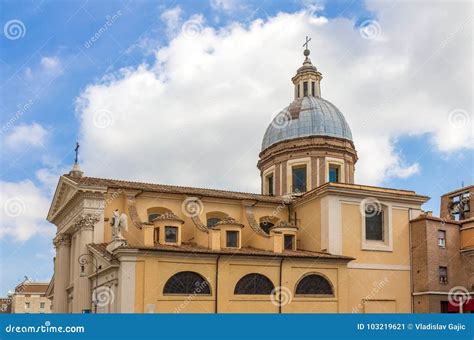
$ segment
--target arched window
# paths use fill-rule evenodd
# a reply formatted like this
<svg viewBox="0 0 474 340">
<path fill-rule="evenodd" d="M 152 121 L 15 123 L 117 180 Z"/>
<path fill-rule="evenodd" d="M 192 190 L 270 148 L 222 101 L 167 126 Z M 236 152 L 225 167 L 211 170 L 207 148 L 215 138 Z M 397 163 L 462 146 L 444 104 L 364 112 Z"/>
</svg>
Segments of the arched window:
<svg viewBox="0 0 474 340">
<path fill-rule="evenodd" d="M 148 222 L 152 223 L 154 219 L 158 217 L 163 214 L 172 212 L 170 209 L 162 207 L 154 207 L 147 209 Z"/>
<path fill-rule="evenodd" d="M 334 295 L 332 286 L 330 282 L 324 277 L 320 275 L 315 274 L 311 274 L 302 278 L 297 285 L 296 290 L 296 295 Z"/>
<path fill-rule="evenodd" d="M 206 218 L 207 224 L 208 227 L 212 227 L 217 223 L 221 221 L 221 220 L 229 217 L 228 214 L 225 213 L 220 211 L 211 211 L 206 214 Z"/>
<path fill-rule="evenodd" d="M 217 223 L 221 221 L 221 219 L 219 218 L 208 218 L 207 221 L 207 225 L 208 227 L 212 227 Z"/>
<path fill-rule="evenodd" d="M 269 234 L 270 232 L 270 228 L 271 228 L 275 225 L 272 222 L 268 221 L 262 221 L 264 222 L 260 222 L 260 227 L 265 233 Z"/>
<path fill-rule="evenodd" d="M 270 295 L 274 288 L 272 281 L 265 276 L 257 273 L 251 273 L 253 274 L 248 274 L 241 278 L 237 283 L 234 290 L 234 294 L 247 294 L 266 295 Z"/>
<path fill-rule="evenodd" d="M 259 223 L 260 228 L 266 233 L 269 234 L 270 232 L 270 228 L 271 228 L 276 224 L 280 221 L 279 220 L 277 217 L 273 216 L 265 216 L 260 218 Z"/>
<path fill-rule="evenodd" d="M 200 275 L 194 272 L 188 271 L 184 271 L 176 274 L 171 277 L 166 283 L 164 287 L 163 294 L 183 294 L 210 295 L 210 286 L 208 282 Z"/>
</svg>

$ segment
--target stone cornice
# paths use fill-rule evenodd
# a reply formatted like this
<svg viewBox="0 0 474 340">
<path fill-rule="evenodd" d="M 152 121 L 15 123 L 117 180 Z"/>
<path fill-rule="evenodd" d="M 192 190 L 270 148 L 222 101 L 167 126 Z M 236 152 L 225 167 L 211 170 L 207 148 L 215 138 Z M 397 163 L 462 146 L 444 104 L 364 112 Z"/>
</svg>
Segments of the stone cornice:
<svg viewBox="0 0 474 340">
<path fill-rule="evenodd" d="M 310 191 L 306 192 L 303 196 L 293 203 L 293 207 L 296 207 L 310 201 L 315 198 L 322 197 L 330 194 L 334 194 L 343 197 L 353 197 L 364 198 L 371 197 L 406 203 L 422 204 L 429 200 L 429 197 L 415 194 L 417 193 L 411 191 L 369 186 L 352 184 L 332 183 L 326 183 Z"/>
<path fill-rule="evenodd" d="M 69 223 L 78 214 L 82 211 L 99 213 L 104 211 L 105 203 L 105 199 L 103 193 L 97 193 L 77 191 L 74 195 L 54 216 L 54 218 L 50 221 L 60 228 Z"/>
</svg>

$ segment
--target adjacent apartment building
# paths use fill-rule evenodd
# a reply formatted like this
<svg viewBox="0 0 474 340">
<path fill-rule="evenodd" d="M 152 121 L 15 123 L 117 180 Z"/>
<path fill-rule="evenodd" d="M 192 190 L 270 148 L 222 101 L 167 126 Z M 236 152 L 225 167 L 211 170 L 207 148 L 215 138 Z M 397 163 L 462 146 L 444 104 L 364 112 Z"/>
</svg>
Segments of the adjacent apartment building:
<svg viewBox="0 0 474 340">
<path fill-rule="evenodd" d="M 16 286 L 13 293 L 6 298 L 0 299 L 0 312 L 3 313 L 27 314 L 32 313 L 51 313 L 51 300 L 46 295 L 46 293 L 49 283 L 41 282 L 33 282 L 26 280 L 25 281 Z"/>
<path fill-rule="evenodd" d="M 413 292 L 413 311 L 419 313 L 439 313 L 474 312 L 474 218 L 472 200 L 474 193 L 474 185 L 447 193 L 441 197 L 440 217 L 434 217 L 429 214 L 424 214 L 411 221 L 410 231 L 411 235 Z"/>
</svg>

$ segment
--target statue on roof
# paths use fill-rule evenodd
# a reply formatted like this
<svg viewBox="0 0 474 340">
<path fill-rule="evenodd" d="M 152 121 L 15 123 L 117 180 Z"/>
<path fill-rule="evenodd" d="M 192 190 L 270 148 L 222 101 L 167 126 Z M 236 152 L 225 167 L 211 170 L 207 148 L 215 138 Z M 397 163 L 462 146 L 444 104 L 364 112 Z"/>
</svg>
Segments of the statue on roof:
<svg viewBox="0 0 474 340">
<path fill-rule="evenodd" d="M 118 209 L 115 209 L 111 220 L 112 232 L 112 238 L 114 241 L 117 240 L 124 240 L 124 238 L 122 235 L 121 230 L 128 230 L 128 218 L 126 214 L 124 213 L 120 214 Z"/>
</svg>

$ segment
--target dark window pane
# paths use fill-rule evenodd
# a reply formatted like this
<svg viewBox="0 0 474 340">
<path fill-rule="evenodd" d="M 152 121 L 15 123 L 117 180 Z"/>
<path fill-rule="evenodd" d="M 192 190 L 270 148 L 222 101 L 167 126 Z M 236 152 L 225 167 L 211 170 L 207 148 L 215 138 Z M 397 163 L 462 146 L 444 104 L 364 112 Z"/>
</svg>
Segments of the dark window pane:
<svg viewBox="0 0 474 340">
<path fill-rule="evenodd" d="M 285 250 L 293 250 L 294 248 L 294 235 L 284 235 L 284 246 Z"/>
<path fill-rule="evenodd" d="M 308 96 L 308 82 L 304 82 L 303 85 L 303 90 L 304 96 Z"/>
<path fill-rule="evenodd" d="M 214 226 L 214 225 L 220 221 L 222 220 L 219 218 L 208 218 L 207 221 L 207 226 L 210 227 Z"/>
<path fill-rule="evenodd" d="M 267 175 L 267 183 L 268 191 L 268 195 L 272 195 L 274 194 L 273 183 L 273 175 L 269 175 L 268 177 Z"/>
<path fill-rule="evenodd" d="M 447 267 L 439 267 L 439 279 L 440 283 L 446 283 L 448 282 L 448 278 Z"/>
<path fill-rule="evenodd" d="M 293 192 L 305 192 L 306 190 L 306 167 L 293 167 L 292 170 Z"/>
<path fill-rule="evenodd" d="M 163 294 L 199 294 L 210 295 L 210 286 L 208 282 L 200 275 L 194 272 L 184 271 L 186 272 L 180 272 L 172 276 L 166 283 L 164 287 Z"/>
<path fill-rule="evenodd" d="M 311 90 L 312 96 L 315 96 L 316 95 L 315 90 L 315 82 L 311 82 Z"/>
<path fill-rule="evenodd" d="M 227 231 L 226 234 L 226 246 L 229 247 L 238 247 L 239 239 L 238 241 L 239 236 L 238 231 Z"/>
<path fill-rule="evenodd" d="M 331 283 L 326 279 L 323 276 L 315 274 L 305 276 L 303 279 L 301 279 L 297 286 L 296 290 L 296 294 L 305 295 L 333 295 L 333 291 Z"/>
<path fill-rule="evenodd" d="M 178 228 L 176 227 L 167 227 L 169 226 L 165 227 L 165 242 L 176 243 L 177 241 L 177 236 Z"/>
<path fill-rule="evenodd" d="M 154 242 L 155 244 L 159 244 L 159 228 L 155 228 L 154 231 Z"/>
<path fill-rule="evenodd" d="M 366 210 L 365 214 L 366 228 L 366 240 L 374 240 L 383 241 L 384 239 L 383 213 L 382 211 L 377 211 L 369 210 L 371 211 Z"/>
<path fill-rule="evenodd" d="M 262 221 L 260 224 L 260 228 L 266 232 L 268 235 L 270 231 L 270 230 L 274 225 L 274 224 L 268 221 Z"/>
<path fill-rule="evenodd" d="M 335 167 L 330 167 L 329 170 L 329 181 L 332 182 L 339 182 L 339 168 Z"/>
<path fill-rule="evenodd" d="M 153 222 L 153 220 L 159 216 L 161 215 L 157 213 L 152 213 L 148 215 L 148 222 Z"/>
<path fill-rule="evenodd" d="M 251 273 L 253 274 L 248 274 L 241 278 L 237 283 L 234 290 L 234 294 L 245 294 L 266 295 L 270 295 L 274 288 L 274 286 L 270 279 L 263 275 L 255 273 Z"/>
</svg>

